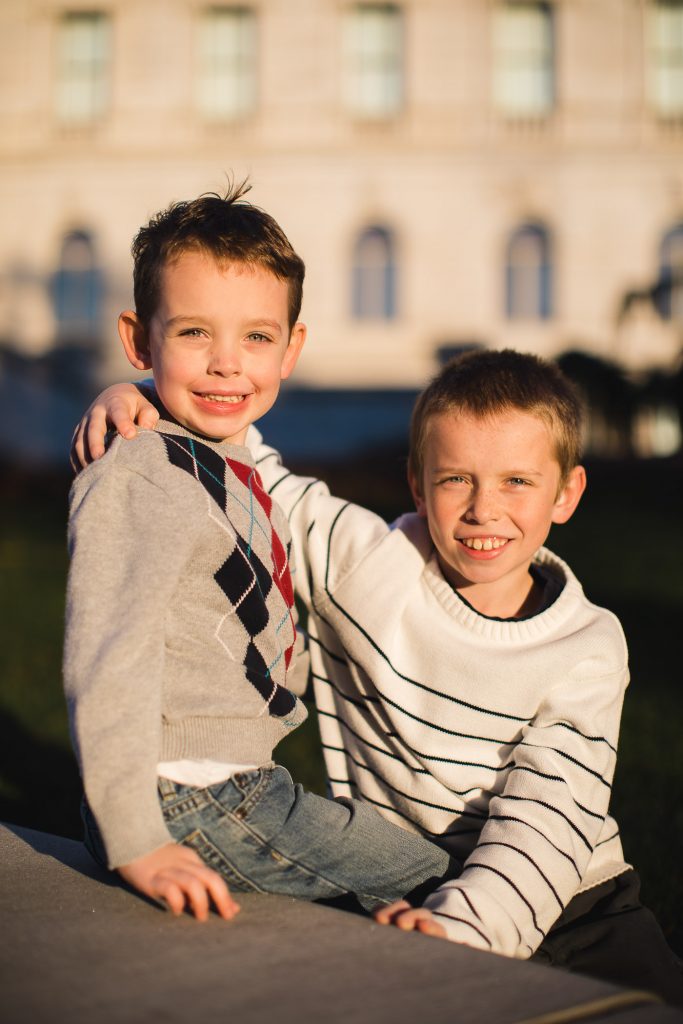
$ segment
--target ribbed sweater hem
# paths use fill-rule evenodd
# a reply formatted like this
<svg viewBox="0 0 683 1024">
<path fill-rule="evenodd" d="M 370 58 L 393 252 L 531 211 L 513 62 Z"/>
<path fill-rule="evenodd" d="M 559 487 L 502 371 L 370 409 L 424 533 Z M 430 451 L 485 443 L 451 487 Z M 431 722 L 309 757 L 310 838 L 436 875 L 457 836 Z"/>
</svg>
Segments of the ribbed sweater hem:
<svg viewBox="0 0 683 1024">
<path fill-rule="evenodd" d="M 272 759 L 273 750 L 290 729 L 296 728 L 307 716 L 306 707 L 298 700 L 293 714 L 285 719 L 265 714 L 258 718 L 219 718 L 208 716 L 190 717 L 172 721 L 163 720 L 159 760 L 205 759 L 236 763 L 253 763 L 262 764 Z"/>
</svg>

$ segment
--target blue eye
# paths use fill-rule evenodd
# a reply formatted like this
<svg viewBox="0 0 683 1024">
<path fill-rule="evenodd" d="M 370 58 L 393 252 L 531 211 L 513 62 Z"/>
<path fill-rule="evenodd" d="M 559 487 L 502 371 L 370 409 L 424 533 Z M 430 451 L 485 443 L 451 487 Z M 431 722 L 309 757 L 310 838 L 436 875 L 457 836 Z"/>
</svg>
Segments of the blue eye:
<svg viewBox="0 0 683 1024">
<path fill-rule="evenodd" d="M 441 484 L 454 484 L 458 485 L 468 483 L 465 477 L 461 475 L 452 475 L 441 479 L 442 480 L 437 481 Z"/>
</svg>

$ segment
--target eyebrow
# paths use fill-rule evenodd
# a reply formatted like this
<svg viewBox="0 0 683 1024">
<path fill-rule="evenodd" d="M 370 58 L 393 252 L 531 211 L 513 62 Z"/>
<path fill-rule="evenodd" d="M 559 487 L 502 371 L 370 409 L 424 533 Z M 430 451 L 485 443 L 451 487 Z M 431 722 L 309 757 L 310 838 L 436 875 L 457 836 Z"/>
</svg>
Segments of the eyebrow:
<svg viewBox="0 0 683 1024">
<path fill-rule="evenodd" d="M 167 329 L 187 325 L 196 326 L 206 324 L 209 318 L 201 314 L 193 315 L 184 315 L 180 314 L 164 321 L 164 325 Z M 247 332 L 257 331 L 260 329 L 267 328 L 279 334 L 282 333 L 281 325 L 276 321 L 265 318 L 263 319 L 256 319 L 249 321 L 244 325 Z"/>
<path fill-rule="evenodd" d="M 281 333 L 281 324 L 277 321 L 266 319 L 258 319 L 247 322 L 246 327 L 251 330 L 257 330 L 264 327 L 269 328 L 275 332 Z"/>
<path fill-rule="evenodd" d="M 518 469 L 509 469 L 500 474 L 503 477 L 519 476 L 522 477 L 540 477 L 544 475 L 542 471 L 527 469 Z M 457 475 L 469 475 L 471 471 L 466 469 L 447 465 L 440 467 L 435 467 L 432 471 L 434 475 L 448 474 Z"/>
<path fill-rule="evenodd" d="M 180 315 L 169 318 L 163 322 L 166 327 L 177 326 L 184 324 L 195 324 L 203 322 L 204 317 L 198 316 L 189 316 Z"/>
</svg>

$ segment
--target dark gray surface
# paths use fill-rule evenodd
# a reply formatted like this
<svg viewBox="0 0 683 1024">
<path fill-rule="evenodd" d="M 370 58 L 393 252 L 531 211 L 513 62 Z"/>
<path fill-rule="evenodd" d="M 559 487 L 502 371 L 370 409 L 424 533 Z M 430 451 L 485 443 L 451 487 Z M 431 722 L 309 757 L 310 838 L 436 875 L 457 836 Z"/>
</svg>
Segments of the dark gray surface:
<svg viewBox="0 0 683 1024">
<path fill-rule="evenodd" d="M 124 889 L 97 868 L 79 843 L 14 826 L 0 826 L 0 1021 L 4 1024 L 151 1022 L 169 1024 L 182 1021 L 301 1024 L 314 1021 L 431 1024 L 516 1024 L 537 1019 L 544 1024 L 607 1019 L 618 1024 L 683 1024 L 683 1014 L 606 984 L 376 925 L 365 918 L 280 897 L 256 895 L 241 896 L 242 912 L 232 924 L 214 917 L 204 925 L 187 916 L 176 919 Z"/>
</svg>

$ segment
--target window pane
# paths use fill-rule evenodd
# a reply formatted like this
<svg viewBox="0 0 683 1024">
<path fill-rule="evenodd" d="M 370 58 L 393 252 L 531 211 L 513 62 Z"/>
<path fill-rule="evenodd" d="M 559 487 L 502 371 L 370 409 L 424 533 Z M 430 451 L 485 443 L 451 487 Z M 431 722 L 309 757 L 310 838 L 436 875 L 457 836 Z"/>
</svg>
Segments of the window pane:
<svg viewBox="0 0 683 1024">
<path fill-rule="evenodd" d="M 346 98 L 350 110 L 358 116 L 372 118 L 391 116 L 400 111 L 402 103 L 402 23 L 400 9 L 394 5 L 371 4 L 354 7 L 348 14 L 345 26 L 345 52 Z"/>
<path fill-rule="evenodd" d="M 110 27 L 108 17 L 101 12 L 71 12 L 63 16 L 59 29 L 57 100 L 57 108 L 60 119 L 66 123 L 83 124 L 97 120 L 103 113 L 107 104 L 110 39 Z"/>
<path fill-rule="evenodd" d="M 499 8 L 494 19 L 494 98 L 497 108 L 510 117 L 537 117 L 547 115 L 554 105 L 554 51 L 552 13 L 549 5 L 538 3 L 509 3 Z"/>
<path fill-rule="evenodd" d="M 550 246 L 548 234 L 543 228 L 531 225 L 525 225 L 514 232 L 509 242 L 506 272 L 506 312 L 510 319 L 548 319 L 552 314 L 552 269 L 550 259 Z"/>
<path fill-rule="evenodd" d="M 248 115 L 254 110 L 256 103 L 256 22 L 253 10 L 241 7 L 229 8 L 210 8 L 203 13 L 199 28 L 199 55 L 198 100 L 200 109 L 207 118 L 214 120 L 231 120 Z"/>
<path fill-rule="evenodd" d="M 683 323 L 683 223 L 670 231 L 664 238 L 661 245 L 659 280 L 656 295 L 656 305 L 663 318 L 670 319 Z"/>
<path fill-rule="evenodd" d="M 63 239 L 60 265 L 53 278 L 52 291 L 55 314 L 59 325 L 60 338 L 72 340 L 91 336 L 96 330 L 100 321 L 102 290 L 101 275 L 96 266 L 92 238 L 88 232 L 74 230 Z"/>
<path fill-rule="evenodd" d="M 663 116 L 683 116 L 683 2 L 672 1 L 655 3 L 650 10 L 649 29 L 649 83 L 651 100 L 656 111 Z"/>
<path fill-rule="evenodd" d="M 355 246 L 353 271 L 353 316 L 359 319 L 393 319 L 396 314 L 396 294 L 395 281 L 396 275 L 393 238 L 389 231 L 380 227 L 373 227 L 365 230 L 359 238 Z"/>
</svg>

